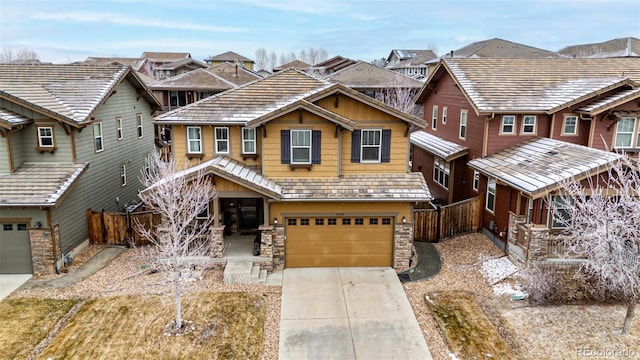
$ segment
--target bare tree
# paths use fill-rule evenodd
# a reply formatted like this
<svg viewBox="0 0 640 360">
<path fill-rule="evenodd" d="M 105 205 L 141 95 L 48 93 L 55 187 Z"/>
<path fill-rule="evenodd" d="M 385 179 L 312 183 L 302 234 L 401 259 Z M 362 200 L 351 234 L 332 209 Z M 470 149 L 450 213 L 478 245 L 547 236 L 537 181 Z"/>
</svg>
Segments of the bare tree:
<svg viewBox="0 0 640 360">
<path fill-rule="evenodd" d="M 210 178 L 203 175 L 201 171 L 188 172 L 179 170 L 173 160 L 164 163 L 159 153 L 155 153 L 149 169 L 142 173 L 142 180 L 146 188 L 138 195 L 143 203 L 153 211 L 161 214 L 162 224 L 156 229 L 146 229 L 138 223 L 135 228 L 141 236 L 153 245 L 146 249 L 146 256 L 157 270 L 164 276 L 165 282 L 173 291 L 175 310 L 175 319 L 168 328 L 171 333 L 187 333 L 190 329 L 183 326 L 181 299 L 188 290 L 190 281 L 194 278 L 194 271 L 203 267 L 210 248 L 207 233 L 213 217 L 208 214 L 208 205 L 210 200 L 215 197 L 215 190 Z"/>
<path fill-rule="evenodd" d="M 376 92 L 376 99 L 383 102 L 388 105 L 397 109 L 418 117 L 422 117 L 422 107 L 415 104 L 414 99 L 416 92 L 420 89 L 414 88 L 411 84 L 412 79 L 400 74 L 397 74 L 392 84 L 390 84 L 386 87 Z"/>
<path fill-rule="evenodd" d="M 305 49 L 303 49 L 299 51 L 299 54 L 297 59 L 303 62 L 308 63 L 309 63 L 309 58 Z"/>
<path fill-rule="evenodd" d="M 576 256 L 587 260 L 579 263 L 579 269 L 576 276 L 596 279 L 595 286 L 601 287 L 600 291 L 604 291 L 628 303 L 622 334 L 629 334 L 640 287 L 640 176 L 635 167 L 627 156 L 613 162 L 606 175 L 586 181 L 586 185 L 574 180 L 562 183 L 560 195 L 556 196 L 553 203 L 553 220 L 564 227 L 563 242 L 567 256 Z"/>
<path fill-rule="evenodd" d="M 255 51 L 255 66 L 257 70 L 264 69 L 266 69 L 268 65 L 268 61 L 267 52 L 265 48 L 260 48 Z"/>
<path fill-rule="evenodd" d="M 272 50 L 269 54 L 269 69 L 267 70 L 272 71 L 273 69 L 273 68 L 277 66 L 277 60 L 278 62 L 277 54 L 273 51 Z"/>
<path fill-rule="evenodd" d="M 7 64 L 16 64 L 20 65 L 29 64 L 36 64 L 40 63 L 39 56 L 35 51 L 28 49 L 22 49 L 15 51 L 10 47 L 3 47 L 2 53 L 0 55 L 0 63 Z"/>
</svg>

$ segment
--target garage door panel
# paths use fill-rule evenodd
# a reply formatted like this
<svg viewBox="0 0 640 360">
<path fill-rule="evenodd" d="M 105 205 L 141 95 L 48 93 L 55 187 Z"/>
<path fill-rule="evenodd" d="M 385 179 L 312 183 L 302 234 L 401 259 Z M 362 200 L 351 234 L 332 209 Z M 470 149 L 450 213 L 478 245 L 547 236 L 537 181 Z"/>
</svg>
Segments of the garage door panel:
<svg viewBox="0 0 640 360">
<path fill-rule="evenodd" d="M 388 265 L 381 265 L 379 264 L 391 263 L 392 259 L 391 255 L 381 255 L 369 254 L 361 256 L 345 255 L 326 255 L 320 257 L 316 255 L 295 255 L 287 258 L 286 266 L 289 267 L 366 267 L 390 266 Z"/>
<path fill-rule="evenodd" d="M 29 234 L 27 230 L 27 224 L 23 223 L 5 223 L 0 225 L 0 273 L 9 274 L 28 274 L 32 273 L 32 267 L 30 243 Z"/>
<path fill-rule="evenodd" d="M 389 241 L 371 241 L 367 242 L 361 241 L 356 242 L 342 241 L 305 241 L 303 242 L 293 242 L 287 245 L 287 251 L 290 253 L 306 255 L 316 254 L 321 255 L 325 254 L 330 255 L 350 253 L 348 254 L 382 254 L 389 253 Z"/>
</svg>

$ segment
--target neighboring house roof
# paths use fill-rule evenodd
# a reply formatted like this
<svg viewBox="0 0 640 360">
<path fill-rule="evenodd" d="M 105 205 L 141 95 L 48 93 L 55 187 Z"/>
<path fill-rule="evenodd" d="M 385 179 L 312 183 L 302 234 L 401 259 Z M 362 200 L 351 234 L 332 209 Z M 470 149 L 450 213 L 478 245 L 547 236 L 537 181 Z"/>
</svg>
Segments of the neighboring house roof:
<svg viewBox="0 0 640 360">
<path fill-rule="evenodd" d="M 0 128 L 11 129 L 15 127 L 20 127 L 18 126 L 29 124 L 33 122 L 33 120 L 20 114 L 14 112 L 0 107 Z"/>
<path fill-rule="evenodd" d="M 86 64 L 99 65 L 109 65 L 118 64 L 127 65 L 131 66 L 134 70 L 139 70 L 140 66 L 144 63 L 144 58 L 136 58 L 114 57 L 88 57 L 82 62 Z"/>
<path fill-rule="evenodd" d="M 313 65 L 309 67 L 308 71 L 313 71 L 313 70 L 321 72 L 326 74 L 334 72 L 357 63 L 358 61 L 347 58 L 340 56 L 336 56 L 329 59 L 318 63 Z"/>
<path fill-rule="evenodd" d="M 296 178 L 278 179 L 278 183 L 282 186 L 283 191 L 282 200 L 301 201 L 311 201 L 315 200 L 328 201 L 428 201 L 432 199 L 426 181 L 421 173 L 412 173 L 386 174 L 373 174 L 345 175 L 339 178 Z"/>
<path fill-rule="evenodd" d="M 568 46 L 558 51 L 558 53 L 568 56 L 575 57 L 592 58 L 615 57 L 640 57 L 640 39 L 633 37 L 626 38 L 619 38 L 597 43 L 592 43 Z"/>
<path fill-rule="evenodd" d="M 400 60 L 405 60 L 413 57 L 420 56 L 426 56 L 430 58 L 435 58 L 438 56 L 431 50 L 413 50 L 397 49 L 393 49 L 390 53 L 385 62 L 389 62 L 394 55 Z"/>
<path fill-rule="evenodd" d="M 184 52 L 143 52 L 141 57 L 149 61 L 157 63 L 167 63 L 172 62 L 183 59 L 191 58 L 190 53 Z"/>
<path fill-rule="evenodd" d="M 508 113 L 517 112 L 551 113 L 611 90 L 623 91 L 637 87 L 640 80 L 640 58 L 615 58 L 597 59 L 563 58 L 501 59 L 495 58 L 443 58 L 436 69 L 423 86 L 416 99 L 416 103 L 422 103 L 427 95 L 433 90 L 433 86 L 445 73 L 449 73 L 475 110 L 476 114 Z"/>
<path fill-rule="evenodd" d="M 254 61 L 253 60 L 236 53 L 231 51 L 229 51 L 213 56 L 208 57 L 210 58 L 205 59 L 205 61 L 229 62 L 233 63 L 233 62 L 237 61 L 244 62 L 249 62 L 253 63 Z"/>
<path fill-rule="evenodd" d="M 155 68 L 158 70 L 175 70 L 183 67 L 206 68 L 207 66 L 206 64 L 195 59 L 189 58 L 185 58 L 187 59 L 183 59 L 164 64 Z"/>
<path fill-rule="evenodd" d="M 427 67 L 431 60 L 437 59 L 437 56 L 432 57 L 429 55 L 420 55 L 418 56 L 402 60 L 395 64 L 387 66 L 388 69 L 398 69 L 422 67 Z"/>
<path fill-rule="evenodd" d="M 520 191 L 527 195 L 537 198 L 545 195 L 559 188 L 561 182 L 574 179 L 580 180 L 607 170 L 611 162 L 622 157 L 623 155 L 548 138 L 540 138 L 525 142 L 486 157 L 474 159 L 468 162 L 468 166 L 492 178 L 496 178 L 498 182 Z"/>
<path fill-rule="evenodd" d="M 280 66 L 274 68 L 273 70 L 274 72 L 279 71 L 281 71 L 287 69 L 292 68 L 303 71 L 309 69 L 310 65 L 302 61 L 298 60 L 294 60 L 292 61 L 287 63 Z"/>
<path fill-rule="evenodd" d="M 206 69 L 208 71 L 219 76 L 228 81 L 237 85 L 241 85 L 249 83 L 262 78 L 261 76 L 240 66 L 235 66 L 237 65 L 227 62 L 225 62 L 220 64 L 212 66 Z"/>
<path fill-rule="evenodd" d="M 562 56 L 551 51 L 509 41 L 497 38 L 475 42 L 460 48 L 452 52 L 454 58 L 468 58 L 472 57 L 489 58 L 556 58 Z M 445 57 L 450 57 L 450 54 L 442 56 Z"/>
<path fill-rule="evenodd" d="M 580 108 L 576 110 L 576 112 L 591 115 L 596 115 L 620 105 L 636 99 L 640 98 L 640 87 L 635 89 L 625 90 L 621 91 L 610 96 L 606 97 L 587 105 Z"/>
<path fill-rule="evenodd" d="M 469 148 L 443 139 L 421 130 L 410 133 L 410 143 L 449 162 L 469 153 Z"/>
<path fill-rule="evenodd" d="M 404 88 L 412 88 L 419 89 L 423 84 L 423 82 L 387 69 L 365 62 L 358 62 L 353 65 L 335 72 L 324 77 L 324 79 L 334 83 L 339 83 L 354 89 L 367 89 Z"/>
<path fill-rule="evenodd" d="M 107 100 L 110 94 L 121 81 L 128 79 L 154 108 L 161 109 L 161 105 L 141 80 L 129 66 L 113 65 L 0 65 L 0 96 L 8 98 L 13 102 L 33 109 L 54 119 L 76 126 L 89 122 L 94 111 Z"/>
<path fill-rule="evenodd" d="M 236 87 L 236 85 L 204 69 L 198 69 L 191 71 L 159 81 L 149 87 L 153 90 L 175 90 L 182 89 L 195 90 L 224 91 Z"/>
<path fill-rule="evenodd" d="M 136 70 L 136 75 L 148 86 L 152 85 L 158 82 L 158 80 L 147 75 L 141 72 L 137 71 Z"/>
<path fill-rule="evenodd" d="M 264 69 L 261 69 L 255 72 L 255 73 L 260 76 L 263 77 L 269 76 L 273 73 Z"/>
<path fill-rule="evenodd" d="M 23 206 L 28 207 L 33 206 L 46 207 L 55 206 L 60 203 L 68 191 L 77 179 L 84 171 L 88 166 L 88 164 L 40 163 L 24 163 L 13 172 L 7 175 L 0 175 L 0 206 Z"/>
</svg>

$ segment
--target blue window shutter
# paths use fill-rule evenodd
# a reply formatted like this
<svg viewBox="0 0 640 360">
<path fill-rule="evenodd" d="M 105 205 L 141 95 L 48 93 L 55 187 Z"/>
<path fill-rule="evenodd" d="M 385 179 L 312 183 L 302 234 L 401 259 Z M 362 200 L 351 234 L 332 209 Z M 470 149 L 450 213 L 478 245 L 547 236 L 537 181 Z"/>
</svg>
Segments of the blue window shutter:
<svg viewBox="0 0 640 360">
<path fill-rule="evenodd" d="M 361 135 L 361 131 L 359 130 L 354 130 L 352 133 L 352 141 L 351 158 L 351 162 L 354 163 L 359 163 L 360 161 L 360 157 Z"/>
<path fill-rule="evenodd" d="M 381 162 L 386 163 L 390 162 L 390 151 L 391 133 L 391 129 L 387 129 L 382 131 L 382 143 L 381 152 L 382 150 L 381 157 Z"/>
<path fill-rule="evenodd" d="M 312 133 L 312 164 L 320 164 L 321 162 L 321 131 L 317 130 L 313 130 Z"/>
<path fill-rule="evenodd" d="M 281 163 L 286 164 L 290 164 L 291 160 L 291 156 L 290 149 L 291 151 L 290 138 L 290 131 L 288 130 L 281 130 Z"/>
</svg>

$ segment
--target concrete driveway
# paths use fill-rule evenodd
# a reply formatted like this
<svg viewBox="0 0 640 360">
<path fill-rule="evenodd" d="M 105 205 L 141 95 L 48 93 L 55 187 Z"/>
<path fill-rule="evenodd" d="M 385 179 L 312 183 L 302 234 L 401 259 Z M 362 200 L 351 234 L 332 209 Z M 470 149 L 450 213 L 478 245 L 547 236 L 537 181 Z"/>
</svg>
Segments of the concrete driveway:
<svg viewBox="0 0 640 360">
<path fill-rule="evenodd" d="M 301 268 L 284 270 L 279 345 L 279 360 L 326 359 L 416 359 L 427 360 L 432 358 L 421 331 L 399 280 L 394 270 L 390 268 Z"/>
<path fill-rule="evenodd" d="M 0 274 L 0 301 L 9 295 L 32 277 L 32 274 Z"/>
</svg>

